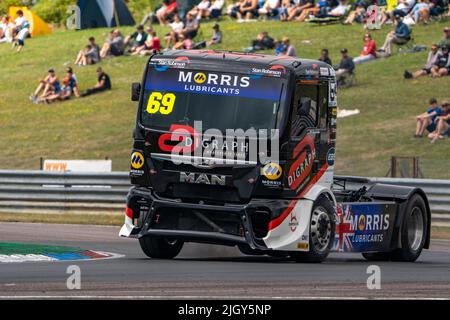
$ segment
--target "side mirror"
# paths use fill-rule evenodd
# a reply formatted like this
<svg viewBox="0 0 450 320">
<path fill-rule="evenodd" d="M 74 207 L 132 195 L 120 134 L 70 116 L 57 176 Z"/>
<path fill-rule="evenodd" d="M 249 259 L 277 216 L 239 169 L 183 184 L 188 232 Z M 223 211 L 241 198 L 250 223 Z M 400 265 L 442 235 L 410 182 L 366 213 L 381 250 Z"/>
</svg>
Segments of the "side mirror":
<svg viewBox="0 0 450 320">
<path fill-rule="evenodd" d="M 132 83 L 131 94 L 131 100 L 134 101 L 139 101 L 141 90 L 141 84 L 139 83 Z"/>
</svg>

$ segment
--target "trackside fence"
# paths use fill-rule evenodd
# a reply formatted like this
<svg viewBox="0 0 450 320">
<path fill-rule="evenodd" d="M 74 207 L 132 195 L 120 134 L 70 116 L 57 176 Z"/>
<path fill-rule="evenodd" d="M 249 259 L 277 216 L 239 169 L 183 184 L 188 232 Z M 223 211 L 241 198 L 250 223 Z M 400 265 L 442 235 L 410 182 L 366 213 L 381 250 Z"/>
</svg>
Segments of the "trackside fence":
<svg viewBox="0 0 450 320">
<path fill-rule="evenodd" d="M 131 186 L 128 172 L 98 173 L 59 173 L 40 171 L 20 171 L 0 170 L 0 212 L 59 213 L 106 213 L 115 214 L 123 212 L 127 193 Z M 420 187 L 426 192 L 429 198 L 433 217 L 433 224 L 437 226 L 450 226 L 450 180 L 420 179 L 392 178 L 368 178 L 372 182 Z"/>
</svg>

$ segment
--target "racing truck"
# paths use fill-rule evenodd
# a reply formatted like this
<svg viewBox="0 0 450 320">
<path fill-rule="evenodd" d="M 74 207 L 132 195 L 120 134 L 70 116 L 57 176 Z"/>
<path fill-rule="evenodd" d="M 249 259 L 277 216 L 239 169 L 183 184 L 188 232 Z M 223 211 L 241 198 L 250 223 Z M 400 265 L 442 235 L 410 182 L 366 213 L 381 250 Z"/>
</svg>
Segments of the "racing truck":
<svg viewBox="0 0 450 320">
<path fill-rule="evenodd" d="M 426 194 L 419 188 L 381 184 L 365 178 L 334 176 L 336 145 L 337 91 L 335 72 L 331 66 L 323 62 L 292 57 L 225 51 L 197 50 L 177 50 L 152 55 L 146 64 L 142 82 L 132 84 L 131 99 L 138 102 L 134 141 L 130 162 L 131 188 L 127 197 L 124 223 L 119 236 L 137 238 L 144 253 L 149 257 L 157 259 L 171 259 L 177 256 L 186 242 L 237 246 L 243 254 L 283 257 L 301 262 L 323 262 L 331 252 L 360 252 L 366 260 L 414 262 L 430 244 L 430 209 Z"/>
</svg>

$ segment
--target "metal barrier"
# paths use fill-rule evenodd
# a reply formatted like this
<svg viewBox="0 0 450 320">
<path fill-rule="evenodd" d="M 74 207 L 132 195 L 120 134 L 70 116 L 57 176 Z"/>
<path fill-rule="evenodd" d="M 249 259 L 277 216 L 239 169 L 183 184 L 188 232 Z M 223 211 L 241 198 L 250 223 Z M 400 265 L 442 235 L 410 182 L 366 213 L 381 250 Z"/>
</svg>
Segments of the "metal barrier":
<svg viewBox="0 0 450 320">
<path fill-rule="evenodd" d="M 0 170 L 0 211 L 7 212 L 36 212 L 59 213 L 71 212 L 94 213 L 114 213 L 123 212 L 127 192 L 131 186 L 128 172 L 99 173 L 57 173 L 41 171 L 12 171 Z M 372 182 L 421 187 L 428 195 L 433 215 L 433 225 L 445 225 L 450 226 L 450 180 L 418 179 L 390 178 L 368 178 Z"/>
</svg>

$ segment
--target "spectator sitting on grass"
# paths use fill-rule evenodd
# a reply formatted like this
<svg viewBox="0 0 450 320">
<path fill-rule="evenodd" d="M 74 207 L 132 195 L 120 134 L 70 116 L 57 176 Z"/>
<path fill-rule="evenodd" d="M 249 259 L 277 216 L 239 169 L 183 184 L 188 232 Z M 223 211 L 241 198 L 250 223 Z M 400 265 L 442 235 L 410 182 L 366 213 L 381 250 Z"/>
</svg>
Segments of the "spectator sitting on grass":
<svg viewBox="0 0 450 320">
<path fill-rule="evenodd" d="M 185 38 L 194 39 L 196 36 L 198 32 L 200 26 L 198 21 L 192 14 L 188 13 L 186 19 L 184 29 L 182 29 L 181 33 Z"/>
<path fill-rule="evenodd" d="M 438 46 L 441 48 L 445 47 L 450 47 L 450 29 L 449 27 L 445 27 L 443 30 L 444 36 L 441 41 L 438 42 Z"/>
<path fill-rule="evenodd" d="M 403 23 L 401 15 L 396 15 L 395 18 L 396 23 L 396 27 L 394 31 L 392 31 L 387 34 L 386 39 L 383 45 L 379 51 L 385 53 L 382 55 L 389 56 L 392 54 L 392 44 L 406 44 L 411 38 L 411 31 L 407 25 Z"/>
<path fill-rule="evenodd" d="M 247 0 L 242 4 L 240 6 L 239 11 L 236 12 L 237 18 L 237 22 L 240 23 L 245 22 L 258 17 L 258 12 L 259 4 L 258 0 Z"/>
<path fill-rule="evenodd" d="M 132 53 L 133 52 L 138 48 L 143 46 L 148 37 L 148 33 L 144 31 L 144 27 L 140 24 L 136 29 L 136 31 L 130 35 L 126 36 L 124 42 L 125 46 L 129 46 L 128 52 Z M 151 26 L 149 28 L 152 30 Z"/>
<path fill-rule="evenodd" d="M 329 50 L 325 48 L 321 50 L 321 54 L 319 59 L 318 60 L 326 63 L 332 66 L 332 62 L 329 56 Z"/>
<path fill-rule="evenodd" d="M 166 25 L 170 19 L 177 11 L 178 6 L 176 0 L 163 0 L 162 6 L 156 11 L 156 16 L 161 26 L 162 25 Z"/>
<path fill-rule="evenodd" d="M 184 50 L 189 50 L 193 48 L 193 43 L 191 39 L 186 37 L 182 34 L 181 33 L 178 37 L 178 42 L 175 43 L 173 47 L 173 49 L 177 50 L 186 49 Z"/>
<path fill-rule="evenodd" d="M 240 10 L 240 7 L 247 1 L 245 0 L 238 0 L 232 3 L 233 4 L 228 5 L 227 10 L 227 15 L 232 18 L 237 18 L 237 14 Z"/>
<path fill-rule="evenodd" d="M 224 6 L 225 2 L 224 0 L 215 0 L 211 5 L 208 10 L 204 12 L 204 17 L 212 18 L 214 19 L 220 17 L 222 14 L 222 10 Z"/>
<path fill-rule="evenodd" d="M 436 121 L 435 123 L 436 118 L 442 114 L 442 109 L 438 106 L 437 101 L 434 97 L 429 100 L 429 107 L 426 112 L 416 116 L 416 131 L 414 137 L 418 138 L 422 138 L 426 129 L 430 134 L 436 130 Z"/>
<path fill-rule="evenodd" d="M 304 10 L 314 7 L 314 0 L 296 0 L 298 1 L 294 1 L 294 5 L 289 8 L 288 7 L 288 12 L 287 21 L 291 21 L 295 19 L 302 14 Z"/>
<path fill-rule="evenodd" d="M 108 37 L 100 52 L 101 59 L 110 56 L 120 56 L 124 54 L 125 44 L 124 45 L 124 40 L 121 33 L 118 29 L 112 30 Z"/>
<path fill-rule="evenodd" d="M 339 4 L 326 13 L 320 13 L 316 15 L 316 18 L 322 19 L 323 18 L 337 18 L 342 17 L 346 15 L 349 9 L 349 7 L 346 3 L 346 0 L 340 0 Z"/>
<path fill-rule="evenodd" d="M 369 3 L 363 0 L 356 3 L 356 7 L 355 10 L 351 11 L 348 15 L 346 19 L 343 23 L 343 24 L 350 25 L 354 23 L 355 22 L 360 23 L 364 23 L 366 16 L 366 9 L 368 8 L 369 4 Z"/>
<path fill-rule="evenodd" d="M 60 89 L 61 89 L 60 84 L 60 83 L 54 69 L 51 67 L 48 71 L 48 74 L 44 79 L 40 80 L 38 85 L 34 93 L 30 96 L 30 100 L 34 103 L 37 103 L 39 98 L 43 98 L 47 97 L 52 94 L 59 93 Z"/>
<path fill-rule="evenodd" d="M 360 56 L 353 59 L 354 64 L 361 64 L 377 58 L 376 45 L 375 40 L 373 40 L 370 34 L 366 32 L 363 39 L 364 43 L 363 50 L 360 55 Z"/>
<path fill-rule="evenodd" d="M 209 10 L 208 10 L 211 5 L 211 2 L 208 0 L 202 0 L 195 6 L 189 11 L 197 20 L 201 20 L 204 17 L 206 17 L 206 12 L 209 12 Z"/>
<path fill-rule="evenodd" d="M 109 76 L 103 71 L 101 67 L 98 67 L 96 71 L 97 71 L 97 75 L 98 77 L 96 85 L 92 88 L 85 91 L 82 95 L 82 97 L 84 97 L 109 90 L 111 90 L 111 81 Z"/>
<path fill-rule="evenodd" d="M 440 77 L 448 75 L 450 70 L 450 64 L 449 47 L 445 46 L 441 49 L 442 52 L 438 54 L 435 62 L 431 69 L 431 76 L 435 78 L 436 77 Z"/>
<path fill-rule="evenodd" d="M 340 50 L 342 58 L 339 64 L 335 67 L 336 71 L 336 79 L 338 82 L 344 77 L 352 73 L 353 73 L 354 69 L 355 69 L 355 65 L 352 58 L 348 55 L 348 49 L 344 48 Z"/>
<path fill-rule="evenodd" d="M 173 22 L 169 24 L 171 30 L 170 32 L 166 34 L 165 38 L 166 44 L 166 49 L 170 48 L 172 43 L 176 44 L 175 43 L 179 41 L 178 37 L 184 28 L 184 24 L 181 20 L 179 16 L 177 14 L 173 16 L 175 17 Z"/>
<path fill-rule="evenodd" d="M 10 20 L 9 16 L 3 16 L 0 22 L 0 43 L 9 42 L 9 43 L 13 41 L 13 31 L 14 27 L 13 23 L 10 22 Z"/>
<path fill-rule="evenodd" d="M 413 7 L 407 16 L 411 17 L 417 25 L 420 21 L 421 21 L 425 23 L 426 25 L 429 21 L 430 15 L 430 7 L 428 1 L 429 0 L 418 0 L 418 1 Z"/>
<path fill-rule="evenodd" d="M 307 18 L 311 18 L 319 14 L 326 14 L 333 7 L 337 6 L 338 2 L 335 0 L 320 0 L 312 7 L 310 7 L 303 10 L 296 20 L 300 22 L 304 22 Z"/>
<path fill-rule="evenodd" d="M 90 37 L 89 39 L 89 43 L 85 48 L 80 51 L 74 63 L 76 65 L 84 65 L 82 66 L 98 63 L 100 60 L 100 50 L 99 46 L 95 43 L 95 39 L 94 37 Z"/>
<path fill-rule="evenodd" d="M 56 93 L 56 92 L 44 97 L 39 97 L 37 101 L 37 103 L 43 103 L 48 104 L 54 102 L 58 100 L 69 100 L 72 94 L 72 89 L 70 85 L 70 79 L 66 76 L 63 80 L 63 85 L 60 91 Z"/>
<path fill-rule="evenodd" d="M 80 97 L 79 89 L 78 84 L 77 78 L 75 74 L 73 73 L 73 69 L 70 67 L 69 66 L 66 70 L 66 78 L 70 79 L 69 80 L 69 84 L 71 88 L 71 92 L 73 93 L 76 98 Z"/>
<path fill-rule="evenodd" d="M 448 102 L 449 101 L 445 101 L 443 102 L 442 103 L 442 110 L 441 115 L 437 116 L 435 121 L 436 125 L 436 127 L 435 131 L 429 134 L 428 136 L 431 140 L 432 144 L 435 140 L 440 139 L 444 139 L 445 137 L 450 135 L 450 106 Z"/>
<path fill-rule="evenodd" d="M 142 47 L 138 47 L 132 55 L 150 55 L 154 53 L 162 51 L 161 50 L 161 44 L 160 40 L 157 36 L 156 32 L 152 30 L 151 30 L 148 37 L 146 41 Z"/>
<path fill-rule="evenodd" d="M 22 10 L 18 10 L 16 13 L 18 17 L 14 20 L 14 33 L 15 35 L 13 39 L 14 43 L 14 45 L 18 45 L 17 52 L 20 52 L 23 48 L 25 44 L 25 38 L 27 38 L 30 34 L 29 29 L 30 25 L 28 20 L 25 18 Z"/>
<path fill-rule="evenodd" d="M 290 39 L 287 37 L 283 37 L 282 40 L 282 42 L 285 48 L 283 52 L 280 54 L 282 55 L 294 57 L 298 56 L 297 55 L 295 47 L 290 43 Z"/>
<path fill-rule="evenodd" d="M 428 56 L 426 64 L 421 70 L 416 71 L 412 73 L 410 71 L 406 70 L 405 69 L 404 76 L 405 79 L 409 79 L 413 78 L 415 79 L 420 77 L 423 76 L 431 74 L 432 67 L 433 67 L 436 61 L 437 57 L 439 53 L 439 48 L 437 44 L 433 44 L 429 53 Z"/>
<path fill-rule="evenodd" d="M 213 29 L 213 33 L 211 39 L 206 42 L 206 46 L 210 46 L 212 45 L 221 43 L 222 39 L 222 32 L 221 32 L 219 24 L 214 24 L 212 28 Z"/>
<path fill-rule="evenodd" d="M 268 32 L 264 31 L 264 32 L 259 33 L 256 38 L 256 39 L 252 40 L 252 42 L 251 47 L 244 49 L 245 52 L 252 52 L 264 50 L 273 49 L 275 48 L 275 43 L 273 38 L 269 36 Z"/>
<path fill-rule="evenodd" d="M 279 15 L 280 5 L 280 0 L 266 0 L 262 6 L 258 11 L 258 15 L 261 16 L 271 17 L 275 17 Z"/>
<path fill-rule="evenodd" d="M 429 1 L 430 9 L 430 16 L 436 17 L 439 16 L 444 13 L 444 9 L 445 5 L 443 0 L 431 0 Z"/>
</svg>

